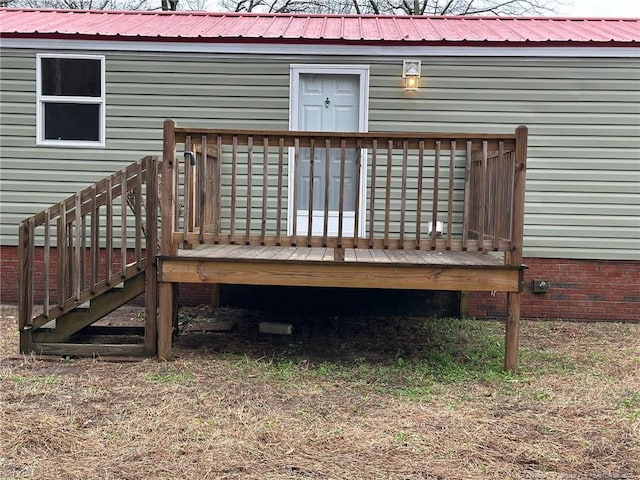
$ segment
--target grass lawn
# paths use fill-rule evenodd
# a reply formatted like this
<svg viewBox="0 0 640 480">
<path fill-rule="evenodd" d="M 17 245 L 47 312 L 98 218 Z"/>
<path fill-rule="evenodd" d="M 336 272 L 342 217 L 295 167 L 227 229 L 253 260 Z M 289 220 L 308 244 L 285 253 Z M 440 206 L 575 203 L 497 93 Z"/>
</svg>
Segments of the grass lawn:
<svg viewBox="0 0 640 480">
<path fill-rule="evenodd" d="M 588 480 L 640 478 L 640 324 L 611 323 L 522 322 L 520 370 L 513 374 L 502 373 L 503 323 L 498 321 L 440 320 L 416 317 L 351 317 L 313 316 L 277 318 L 253 311 L 182 309 L 183 334 L 176 340 L 175 361 L 106 362 L 100 359 L 43 359 L 17 355 L 16 307 L 4 306 L 0 320 L 0 479 L 470 479 Z M 290 337 L 257 334 L 257 323 L 262 320 L 292 322 L 295 331 Z M 206 326 L 222 320 L 238 322 L 233 332 L 215 332 Z M 141 316 L 141 312 L 130 306 L 118 315 Z"/>
</svg>

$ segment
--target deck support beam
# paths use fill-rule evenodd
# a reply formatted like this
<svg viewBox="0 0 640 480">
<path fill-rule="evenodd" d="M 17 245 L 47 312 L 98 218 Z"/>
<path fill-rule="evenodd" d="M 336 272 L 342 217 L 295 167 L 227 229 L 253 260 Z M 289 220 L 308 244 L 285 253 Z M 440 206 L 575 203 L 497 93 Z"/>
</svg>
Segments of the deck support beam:
<svg viewBox="0 0 640 480">
<path fill-rule="evenodd" d="M 223 259 L 176 257 L 159 257 L 158 277 L 160 282 L 291 286 L 367 288 L 434 290 L 453 290 L 518 292 L 520 287 L 520 270 L 516 268 L 482 268 L 459 265 L 437 265 L 362 264 L 347 262 L 308 262 L 243 260 L 227 261 Z M 167 313 L 163 311 L 162 302 L 168 302 L 160 291 L 161 315 Z"/>
</svg>

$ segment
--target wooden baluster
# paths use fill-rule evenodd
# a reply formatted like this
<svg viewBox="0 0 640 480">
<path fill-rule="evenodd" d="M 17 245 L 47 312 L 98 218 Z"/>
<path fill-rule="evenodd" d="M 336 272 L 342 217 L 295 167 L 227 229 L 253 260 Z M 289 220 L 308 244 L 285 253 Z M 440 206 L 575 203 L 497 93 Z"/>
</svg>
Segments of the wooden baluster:
<svg viewBox="0 0 640 480">
<path fill-rule="evenodd" d="M 113 275 L 113 200 L 112 175 L 106 179 L 106 228 L 105 237 L 106 259 L 106 285 L 111 287 L 111 279 Z"/>
<path fill-rule="evenodd" d="M 44 211 L 44 234 L 43 257 L 44 274 L 43 283 L 43 313 L 45 317 L 49 318 L 50 308 L 50 220 L 50 210 L 48 209 Z"/>
<path fill-rule="evenodd" d="M 251 245 L 251 228 L 252 206 L 252 195 L 253 181 L 252 177 L 253 157 L 253 137 L 249 135 L 247 142 L 248 153 L 247 154 L 247 199 L 246 222 L 246 230 L 245 245 Z"/>
<path fill-rule="evenodd" d="M 67 244 L 66 205 L 64 201 L 59 204 L 60 214 L 58 220 L 56 237 L 57 236 L 56 248 L 57 252 L 58 300 L 58 304 L 62 309 L 67 298 L 68 265 L 67 252 Z"/>
<path fill-rule="evenodd" d="M 467 250 L 467 246 L 469 234 L 469 224 L 471 220 L 471 213 L 470 209 L 471 199 L 471 195 L 472 157 L 472 142 L 467 140 L 465 162 L 465 179 L 464 190 L 465 194 L 464 201 L 463 236 L 462 242 L 463 246 L 463 250 Z"/>
<path fill-rule="evenodd" d="M 400 227 L 399 246 L 403 250 L 405 247 L 404 243 L 405 241 L 405 228 L 406 206 L 407 180 L 408 158 L 408 140 L 403 140 L 402 166 L 401 193 Z"/>
<path fill-rule="evenodd" d="M 372 157 L 371 175 L 370 198 L 369 225 L 369 248 L 374 248 L 375 212 L 376 183 L 377 175 L 377 139 L 373 139 L 372 144 Z"/>
<path fill-rule="evenodd" d="M 449 178 L 448 193 L 447 221 L 446 240 L 446 249 L 451 250 L 451 245 L 453 226 L 453 209 L 455 181 L 455 167 L 456 145 L 456 141 L 451 141 L 450 150 Z"/>
<path fill-rule="evenodd" d="M 421 249 L 421 236 L 422 208 L 423 186 L 424 164 L 424 140 L 420 140 L 418 145 L 418 165 L 417 188 L 416 215 L 416 249 Z"/>
<path fill-rule="evenodd" d="M 504 160 L 504 141 L 500 141 L 498 145 L 498 157 L 495 162 L 496 180 L 495 208 L 494 215 L 493 239 L 494 241 L 493 246 L 494 250 L 498 250 L 503 229 L 504 206 L 506 202 L 505 193 L 505 187 L 507 176 L 509 170 L 506 166 Z"/>
<path fill-rule="evenodd" d="M 184 211 L 183 234 L 185 246 L 189 243 L 188 238 L 189 233 L 194 232 L 196 211 L 195 195 L 196 175 L 194 166 L 191 164 L 195 159 L 196 154 L 193 147 L 191 136 L 187 134 L 184 145 L 185 150 L 184 161 Z M 199 209 L 202 210 L 202 204 Z"/>
<path fill-rule="evenodd" d="M 214 243 L 220 243 L 221 226 L 222 194 L 222 183 L 221 179 L 222 173 L 222 137 L 218 135 L 216 149 L 216 154 L 212 161 L 213 162 L 211 175 L 207 170 L 207 175 L 210 179 L 207 184 L 210 185 L 209 191 L 214 190 L 215 192 L 215 208 L 213 211 L 214 237 Z"/>
<path fill-rule="evenodd" d="M 387 145 L 387 154 L 386 177 L 386 189 L 385 212 L 384 237 L 384 243 L 383 245 L 385 249 L 389 249 L 390 221 L 391 199 L 392 162 L 393 156 L 393 140 L 389 139 Z"/>
<path fill-rule="evenodd" d="M 70 238 L 71 242 L 71 249 L 73 256 L 73 260 L 71 264 L 71 281 L 73 296 L 75 301 L 79 301 L 80 295 L 81 258 L 81 247 L 80 242 L 81 230 L 80 226 L 81 220 L 81 201 L 80 194 L 76 194 L 74 204 L 75 215 L 74 222 L 70 223 L 70 227 L 74 235 Z"/>
<path fill-rule="evenodd" d="M 354 242 L 354 246 L 358 246 L 358 239 L 360 234 L 359 230 L 360 216 L 361 187 L 362 169 L 362 140 L 357 138 L 356 145 L 356 177 L 354 186 L 355 190 L 354 227 L 354 233 L 353 238 Z"/>
<path fill-rule="evenodd" d="M 179 231 L 180 218 L 181 214 L 180 190 L 180 163 L 179 159 L 175 153 L 175 136 L 174 139 L 174 156 L 172 164 L 170 168 L 170 175 L 173 176 L 169 179 L 173 185 L 172 203 L 173 207 L 173 215 L 171 225 L 172 225 L 171 234 L 171 240 L 173 244 L 173 233 Z M 171 248 L 177 253 L 178 244 Z"/>
<path fill-rule="evenodd" d="M 261 234 L 261 245 L 265 246 L 266 239 L 268 204 L 268 178 L 269 156 L 269 140 L 266 135 L 263 139 L 263 167 L 262 180 L 263 184 L 262 201 L 262 211 Z"/>
<path fill-rule="evenodd" d="M 100 226 L 99 217 L 99 207 L 97 203 L 97 195 L 96 184 L 91 187 L 90 201 L 91 209 L 91 241 L 90 246 L 91 250 L 91 271 L 90 292 L 95 294 L 95 289 L 99 279 L 99 257 L 100 253 L 99 236 L 99 230 Z"/>
<path fill-rule="evenodd" d="M 325 189 L 323 212 L 323 245 L 325 248 L 328 244 L 328 231 L 329 219 L 330 197 L 330 176 L 331 154 L 331 140 L 328 138 L 325 139 L 325 178 L 324 191 Z"/>
<path fill-rule="evenodd" d="M 480 174 L 479 183 L 478 183 L 480 191 L 479 206 L 478 210 L 479 214 L 479 238 L 478 251 L 484 251 L 485 221 L 485 214 L 487 207 L 488 182 L 487 173 L 488 151 L 488 145 L 486 140 L 482 142 L 482 153 Z"/>
<path fill-rule="evenodd" d="M 338 224 L 338 239 L 337 244 L 338 248 L 342 248 L 343 227 L 344 215 L 344 191 L 345 179 L 346 157 L 346 139 L 342 137 L 341 141 L 340 154 L 340 169 L 339 192 L 339 201 Z"/>
<path fill-rule="evenodd" d="M 80 290 L 83 291 L 86 289 L 87 277 L 87 270 L 86 266 L 87 260 L 87 224 L 88 218 L 87 214 L 83 214 L 81 218 L 81 248 L 80 271 L 80 277 L 81 281 Z"/>
<path fill-rule="evenodd" d="M 207 215 L 207 210 L 212 208 L 214 212 L 219 206 L 217 203 L 217 198 L 207 191 L 208 162 L 208 143 L 206 134 L 201 136 L 201 157 L 195 169 L 197 180 L 197 186 L 199 199 L 198 204 L 199 207 L 198 212 L 199 234 L 198 241 L 200 245 L 205 242 L 204 238 Z M 213 224 L 214 235 L 217 227 Z"/>
<path fill-rule="evenodd" d="M 235 245 L 236 241 L 235 235 L 236 233 L 236 217 L 237 195 L 237 168 L 238 146 L 238 138 L 235 134 L 232 139 L 232 167 L 231 190 L 231 199 L 230 238 L 230 243 Z M 221 143 L 221 137 L 219 136 L 219 140 Z M 218 155 L 220 155 L 219 151 Z"/>
<path fill-rule="evenodd" d="M 173 194 L 174 194 L 173 211 L 173 232 L 178 232 L 180 228 L 180 218 L 181 214 L 184 223 L 184 197 L 180 203 L 180 160 L 176 154 L 174 161 L 174 168 L 172 168 L 174 189 Z M 177 244 L 174 250 L 177 252 L 178 246 Z M 184 195 L 184 183 L 183 184 L 182 192 Z M 184 174 L 181 179 L 184 182 Z M 188 240 L 183 239 L 183 243 Z"/>
<path fill-rule="evenodd" d="M 74 241 L 73 226 L 73 221 L 69 219 L 67 224 L 67 228 L 66 239 L 67 239 L 66 252 L 67 263 L 66 274 L 67 283 L 65 287 L 66 289 L 66 300 L 74 300 L 75 291 L 74 286 L 73 279 L 74 258 L 73 245 Z"/>
<path fill-rule="evenodd" d="M 298 190 L 298 184 L 300 175 L 299 172 L 299 158 L 300 142 L 299 137 L 295 137 L 294 142 L 294 159 L 293 178 L 289 179 L 290 186 L 293 183 L 292 222 L 292 228 L 291 245 L 296 247 L 297 241 L 297 220 L 298 212 L 297 208 Z"/>
<path fill-rule="evenodd" d="M 142 215 L 142 196 L 143 164 L 141 159 L 136 164 L 136 169 L 134 193 L 134 214 L 135 236 L 135 262 L 137 271 L 142 270 L 142 230 L 143 226 Z"/>
<path fill-rule="evenodd" d="M 314 183 L 314 177 L 315 173 L 314 169 L 315 165 L 315 139 L 311 138 L 310 141 L 309 180 L 308 207 L 307 232 L 307 246 L 311 246 L 312 231 L 313 223 L 313 205 Z"/>
<path fill-rule="evenodd" d="M 277 190 L 276 235 L 276 245 L 281 246 L 281 233 L 282 211 L 283 182 L 284 149 L 284 138 L 280 136 L 278 144 L 278 167 Z"/>
<path fill-rule="evenodd" d="M 439 140 L 435 142 L 434 176 L 433 181 L 432 213 L 431 228 L 431 249 L 435 251 L 437 244 L 437 224 L 439 188 L 440 167 L 441 143 Z"/>
<path fill-rule="evenodd" d="M 127 244 L 128 240 L 127 233 L 127 176 L 124 169 L 121 173 L 121 185 L 120 183 L 121 191 L 121 260 L 121 278 L 126 279 L 127 263 Z"/>
</svg>

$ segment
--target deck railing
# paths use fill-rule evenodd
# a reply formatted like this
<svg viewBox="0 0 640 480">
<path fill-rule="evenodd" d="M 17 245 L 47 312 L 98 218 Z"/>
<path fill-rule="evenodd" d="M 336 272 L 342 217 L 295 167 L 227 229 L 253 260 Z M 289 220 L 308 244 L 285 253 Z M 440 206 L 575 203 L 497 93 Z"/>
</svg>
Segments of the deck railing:
<svg viewBox="0 0 640 480">
<path fill-rule="evenodd" d="M 19 229 L 20 287 L 19 310 L 19 330 L 36 329 L 117 285 L 141 273 L 147 265 L 153 263 L 157 248 L 157 213 L 158 165 L 156 157 L 145 157 L 57 204 L 21 222 Z"/>
<path fill-rule="evenodd" d="M 527 130 L 521 126 L 512 134 L 345 133 L 229 130 L 179 128 L 171 120 L 165 121 L 163 179 L 162 201 L 163 227 L 162 254 L 174 254 L 179 245 L 189 248 L 198 244 L 215 244 L 315 246 L 367 248 L 496 251 L 510 252 L 521 247 L 524 188 Z"/>
</svg>

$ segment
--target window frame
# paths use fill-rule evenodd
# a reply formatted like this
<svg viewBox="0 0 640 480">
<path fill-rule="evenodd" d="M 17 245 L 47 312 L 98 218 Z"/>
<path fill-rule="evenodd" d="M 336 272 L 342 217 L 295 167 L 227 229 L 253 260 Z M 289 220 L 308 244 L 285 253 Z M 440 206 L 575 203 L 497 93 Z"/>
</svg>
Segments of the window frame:
<svg viewBox="0 0 640 480">
<path fill-rule="evenodd" d="M 82 148 L 105 148 L 105 143 L 106 98 L 105 91 L 106 84 L 105 77 L 105 55 L 73 54 L 39 53 L 36 57 L 36 145 L 43 146 L 77 147 Z M 100 89 L 101 95 L 97 97 L 44 95 L 42 91 L 42 60 L 46 58 L 83 59 L 96 60 L 100 61 Z M 45 138 L 45 118 L 44 105 L 47 103 L 93 104 L 99 106 L 99 124 L 98 133 L 99 137 L 97 141 L 87 140 L 54 140 Z"/>
</svg>

